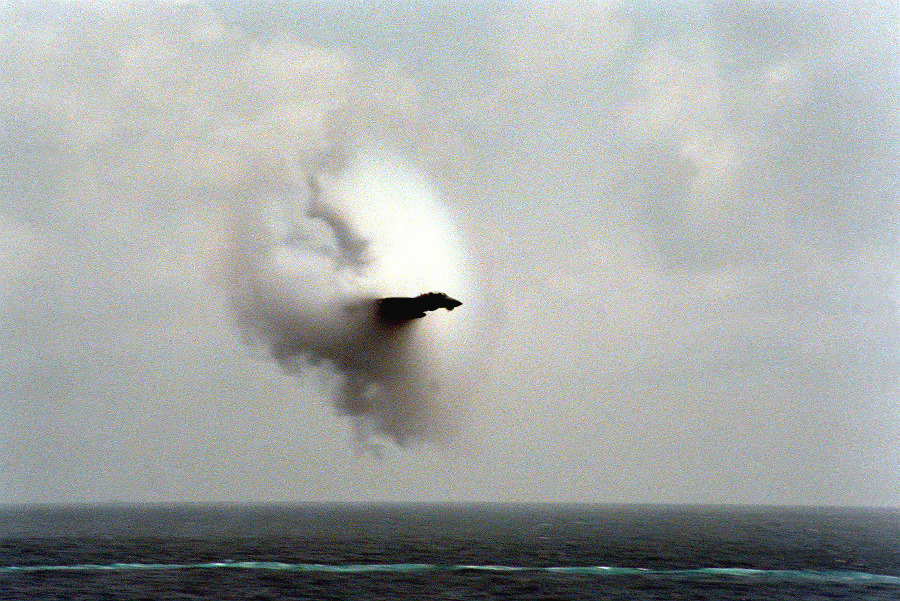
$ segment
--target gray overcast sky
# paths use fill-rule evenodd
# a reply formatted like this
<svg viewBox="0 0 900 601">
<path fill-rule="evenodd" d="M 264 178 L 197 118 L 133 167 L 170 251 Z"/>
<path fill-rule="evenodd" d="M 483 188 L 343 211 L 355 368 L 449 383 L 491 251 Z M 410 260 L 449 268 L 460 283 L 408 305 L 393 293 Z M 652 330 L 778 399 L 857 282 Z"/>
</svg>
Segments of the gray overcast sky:
<svg viewBox="0 0 900 601">
<path fill-rule="evenodd" d="M 162 501 L 477 500 L 620 501 L 900 505 L 900 329 L 898 325 L 898 7 L 881 3 L 727 3 L 675 8 L 657 5 L 458 3 L 429 8 L 381 4 L 147 5 L 137 8 L 28 2 L 0 10 L 0 502 Z M 389 146 L 427 174 L 451 204 L 470 241 L 493 330 L 458 448 L 387 449 L 383 459 L 355 455 L 348 423 L 327 404 L 320 375 L 288 376 L 241 341 L 215 280 L 224 209 L 250 163 L 259 157 L 321 150 L 337 143 Z"/>
</svg>

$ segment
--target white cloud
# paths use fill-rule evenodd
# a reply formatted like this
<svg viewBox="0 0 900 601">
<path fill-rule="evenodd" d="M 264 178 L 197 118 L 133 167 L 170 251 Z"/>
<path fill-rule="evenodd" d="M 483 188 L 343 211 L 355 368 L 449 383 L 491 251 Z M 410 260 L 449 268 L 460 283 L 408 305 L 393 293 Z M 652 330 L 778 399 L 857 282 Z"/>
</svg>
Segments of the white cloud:
<svg viewBox="0 0 900 601">
<path fill-rule="evenodd" d="M 44 7 L 5 24 L 0 35 L 3 143 L 2 188 L 19 202 L 6 202 L 0 226 L 0 265 L 6 294 L 3 399 L 8 420 L 1 494 L 8 499 L 179 498 L 197 489 L 204 498 L 390 498 L 393 493 L 427 499 L 455 493 L 548 499 L 567 477 L 580 498 L 653 499 L 897 502 L 895 467 L 871 457 L 890 455 L 900 435 L 888 416 L 896 409 L 897 307 L 897 217 L 893 42 L 876 35 L 874 21 L 794 6 L 720 10 L 701 28 L 674 13 L 651 19 L 625 7 L 509 8 L 454 21 L 460 28 L 436 31 L 430 17 L 411 11 L 390 40 L 373 23 L 328 21 L 317 33 L 285 21 L 254 37 L 252 24 L 195 6 L 147 7 Z M 324 406 L 318 374 L 294 381 L 248 356 L 223 312 L 207 267 L 216 260 L 227 198 L 259 160 L 305 168 L 340 145 L 355 142 L 393 146 L 432 171 L 474 234 L 486 287 L 506 302 L 506 335 L 497 342 L 499 374 L 472 429 L 482 433 L 482 450 L 445 461 L 440 453 L 400 454 L 382 465 L 346 464 L 350 446 L 340 421 Z M 815 488 L 829 472 L 846 474 L 846 484 Z"/>
</svg>

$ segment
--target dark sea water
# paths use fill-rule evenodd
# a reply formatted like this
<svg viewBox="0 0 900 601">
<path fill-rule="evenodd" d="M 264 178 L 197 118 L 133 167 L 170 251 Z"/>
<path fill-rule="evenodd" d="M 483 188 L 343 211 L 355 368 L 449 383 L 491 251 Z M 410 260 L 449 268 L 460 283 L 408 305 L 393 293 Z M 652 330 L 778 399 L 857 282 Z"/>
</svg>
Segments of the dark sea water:
<svg viewBox="0 0 900 601">
<path fill-rule="evenodd" d="M 765 600 L 900 599 L 900 511 L 883 509 L 555 505 L 321 505 L 313 506 L 121 506 L 0 508 L 0 600 L 89 599 L 366 599 L 660 599 Z"/>
</svg>

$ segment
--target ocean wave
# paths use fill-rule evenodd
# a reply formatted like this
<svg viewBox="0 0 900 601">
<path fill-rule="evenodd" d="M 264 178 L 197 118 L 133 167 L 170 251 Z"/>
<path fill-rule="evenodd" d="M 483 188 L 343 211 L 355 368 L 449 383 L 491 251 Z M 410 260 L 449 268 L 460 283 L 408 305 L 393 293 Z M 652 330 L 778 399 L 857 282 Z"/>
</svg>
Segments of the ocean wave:
<svg viewBox="0 0 900 601">
<path fill-rule="evenodd" d="M 558 574 L 585 575 L 603 577 L 647 577 L 671 579 L 713 579 L 783 581 L 799 581 L 825 583 L 849 583 L 856 582 L 900 586 L 900 576 L 852 571 L 828 570 L 771 570 L 739 568 L 708 567 L 688 569 L 656 569 L 608 566 L 552 566 L 548 567 L 524 566 L 404 563 L 384 564 L 317 564 L 258 561 L 223 561 L 192 563 L 133 563 L 0 566 L 0 576 L 21 573 L 48 572 L 168 571 L 189 570 L 235 569 L 343 574 L 445 572 L 546 572 Z"/>
</svg>

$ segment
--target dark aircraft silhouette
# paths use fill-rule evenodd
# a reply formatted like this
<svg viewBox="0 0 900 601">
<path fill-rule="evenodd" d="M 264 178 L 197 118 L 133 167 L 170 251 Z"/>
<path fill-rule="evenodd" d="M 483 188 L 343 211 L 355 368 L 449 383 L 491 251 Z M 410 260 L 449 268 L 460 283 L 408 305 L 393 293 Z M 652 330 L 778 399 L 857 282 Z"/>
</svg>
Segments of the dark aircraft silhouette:
<svg viewBox="0 0 900 601">
<path fill-rule="evenodd" d="M 425 317 L 426 312 L 443 308 L 450 311 L 463 304 L 443 293 L 431 292 L 414 297 L 386 297 L 376 301 L 376 312 L 379 319 L 390 324 L 400 324 L 408 321 Z"/>
<path fill-rule="evenodd" d="M 374 304 L 375 330 L 366 334 L 376 336 L 393 333 L 401 330 L 411 321 L 425 317 L 427 312 L 442 308 L 451 311 L 463 303 L 443 293 L 430 292 L 414 297 L 387 297 L 379 299 L 369 299 L 359 303 L 347 306 L 347 310 L 353 312 L 363 311 L 365 315 L 372 316 L 370 312 Z M 271 355 L 276 361 L 285 366 L 290 367 L 293 358 L 305 354 L 304 350 L 309 342 L 291 321 L 290 315 L 286 315 L 284 321 L 279 323 L 279 327 L 273 330 L 273 339 L 271 343 Z M 346 358 L 322 349 L 316 357 L 320 355 L 344 367 L 350 364 Z M 354 352 L 350 354 L 355 357 L 358 353 Z"/>
</svg>

